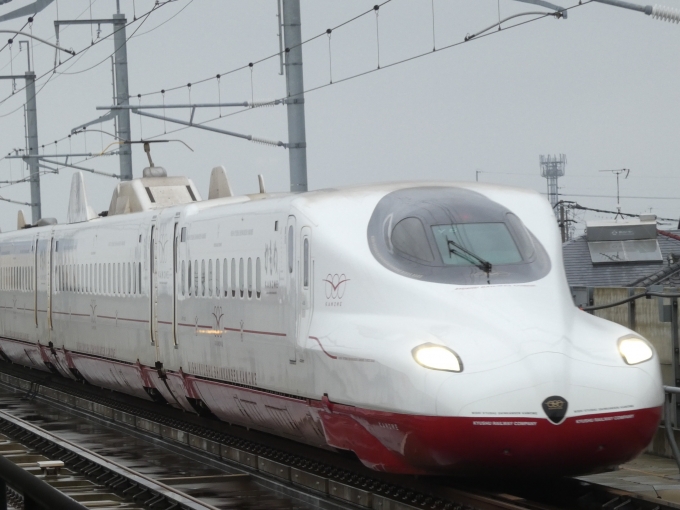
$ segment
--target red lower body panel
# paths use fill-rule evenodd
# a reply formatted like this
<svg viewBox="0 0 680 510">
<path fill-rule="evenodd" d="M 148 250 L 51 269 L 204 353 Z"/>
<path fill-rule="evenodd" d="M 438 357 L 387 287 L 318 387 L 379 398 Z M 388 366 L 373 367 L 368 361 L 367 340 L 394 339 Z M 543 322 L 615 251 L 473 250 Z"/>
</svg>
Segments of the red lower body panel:
<svg viewBox="0 0 680 510">
<path fill-rule="evenodd" d="M 366 465 L 375 469 L 401 473 L 453 474 L 470 475 L 493 472 L 512 475 L 529 474 L 551 476 L 578 474 L 600 471 L 625 462 L 637 456 L 650 442 L 659 424 L 662 408 L 639 409 L 623 412 L 572 417 L 557 425 L 544 418 L 537 419 L 447 417 L 417 416 L 365 410 L 352 407 L 330 404 L 320 413 L 329 444 L 336 447 L 353 450 Z"/>
<path fill-rule="evenodd" d="M 156 390 L 170 403 L 186 410 L 193 410 L 192 403 L 199 402 L 220 419 L 291 438 L 310 444 L 353 451 L 365 465 L 375 470 L 406 474 L 438 474 L 473 475 L 493 473 L 515 475 L 528 474 L 550 476 L 582 474 L 603 470 L 634 458 L 649 444 L 659 424 L 661 408 L 637 409 L 624 412 L 571 417 L 557 426 L 545 418 L 447 417 L 412 415 L 370 410 L 331 403 L 327 399 L 317 400 L 290 397 L 245 386 L 201 378 L 180 372 L 169 372 L 163 381 L 157 371 L 148 367 L 72 352 L 56 351 L 24 342 L 0 339 L 0 348 L 6 357 L 17 363 L 47 370 L 46 359 L 63 375 L 75 369 L 90 383 L 149 399 L 148 390 Z"/>
</svg>

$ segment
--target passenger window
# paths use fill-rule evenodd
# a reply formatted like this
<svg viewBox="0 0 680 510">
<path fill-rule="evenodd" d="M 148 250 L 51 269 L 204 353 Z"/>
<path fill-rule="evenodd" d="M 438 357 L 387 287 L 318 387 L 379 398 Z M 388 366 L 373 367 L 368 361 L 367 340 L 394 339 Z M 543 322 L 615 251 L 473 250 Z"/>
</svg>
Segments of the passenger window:
<svg viewBox="0 0 680 510">
<path fill-rule="evenodd" d="M 216 259 L 215 264 L 215 295 L 217 298 L 221 297 L 221 290 L 220 286 L 221 282 L 220 276 L 220 259 Z"/>
<path fill-rule="evenodd" d="M 304 288 L 309 288 L 309 275 L 310 269 L 309 264 L 309 239 L 305 237 L 304 241 L 303 254 L 303 284 Z"/>
<path fill-rule="evenodd" d="M 243 298 L 244 296 L 244 259 L 240 257 L 239 266 L 239 283 L 240 297 Z"/>
<path fill-rule="evenodd" d="M 205 297 L 206 293 L 206 273 L 205 260 L 201 260 L 201 296 Z"/>
<path fill-rule="evenodd" d="M 195 296 L 198 297 L 199 295 L 199 269 L 198 262 L 195 258 L 194 263 L 194 288 Z"/>
<path fill-rule="evenodd" d="M 188 264 L 188 292 L 189 296 L 192 296 L 192 263 L 189 259 Z"/>
<path fill-rule="evenodd" d="M 208 262 L 208 295 L 211 297 L 213 293 L 213 262 L 211 258 Z"/>
<path fill-rule="evenodd" d="M 261 296 L 261 264 L 259 256 L 256 261 L 256 296 L 259 300 Z"/>
<path fill-rule="evenodd" d="M 288 233 L 288 257 L 289 273 L 293 274 L 294 260 L 294 234 L 293 227 L 290 225 Z"/>
<path fill-rule="evenodd" d="M 236 262 L 234 258 L 232 258 L 231 261 L 231 284 L 232 298 L 236 296 Z"/>
<path fill-rule="evenodd" d="M 227 297 L 229 293 L 228 282 L 228 260 L 229 259 L 225 258 L 223 264 L 223 282 L 224 296 Z"/>
<path fill-rule="evenodd" d="M 250 299 L 252 298 L 253 288 L 253 275 L 252 258 L 249 257 L 248 260 L 248 298 Z"/>
<path fill-rule="evenodd" d="M 186 279 L 185 281 L 186 275 L 186 267 L 185 262 L 187 262 L 183 260 L 182 262 L 181 269 L 181 290 L 182 296 L 185 296 L 186 288 Z"/>
</svg>

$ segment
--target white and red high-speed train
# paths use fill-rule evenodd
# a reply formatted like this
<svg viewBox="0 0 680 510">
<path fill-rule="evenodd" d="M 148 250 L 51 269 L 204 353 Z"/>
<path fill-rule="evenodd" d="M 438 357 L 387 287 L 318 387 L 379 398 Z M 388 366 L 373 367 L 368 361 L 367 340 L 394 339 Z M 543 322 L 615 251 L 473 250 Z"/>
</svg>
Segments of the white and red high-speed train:
<svg viewBox="0 0 680 510">
<path fill-rule="evenodd" d="M 189 179 L 165 176 L 154 167 L 144 178 L 119 184 L 106 217 L 96 216 L 86 202 L 81 175 L 74 176 L 68 224 L 48 224 L 0 234 L 0 349 L 6 360 L 182 408 L 314 445 L 353 451 L 367 467 L 395 473 L 425 474 L 470 473 L 493 470 L 508 473 L 574 474 L 603 470 L 632 458 L 646 447 L 658 426 L 663 398 L 659 363 L 651 345 L 633 331 L 578 310 L 573 304 L 563 268 L 561 245 L 553 213 L 546 199 L 531 191 L 473 183 L 409 182 L 289 194 L 231 195 L 223 169 L 212 172 L 210 199 L 203 201 Z"/>
</svg>

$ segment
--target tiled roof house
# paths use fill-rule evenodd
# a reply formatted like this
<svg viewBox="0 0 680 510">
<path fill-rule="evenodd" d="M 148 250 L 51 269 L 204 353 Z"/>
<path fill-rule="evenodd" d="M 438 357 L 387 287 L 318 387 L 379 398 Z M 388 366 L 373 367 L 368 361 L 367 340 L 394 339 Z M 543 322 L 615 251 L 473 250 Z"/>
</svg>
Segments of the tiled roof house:
<svg viewBox="0 0 680 510">
<path fill-rule="evenodd" d="M 564 263 L 568 281 L 571 287 L 647 287 L 651 285 L 680 286 L 680 230 L 668 231 L 657 230 L 656 217 L 651 215 L 643 215 L 639 219 L 618 221 L 588 222 L 585 235 L 564 243 L 563 248 Z"/>
</svg>

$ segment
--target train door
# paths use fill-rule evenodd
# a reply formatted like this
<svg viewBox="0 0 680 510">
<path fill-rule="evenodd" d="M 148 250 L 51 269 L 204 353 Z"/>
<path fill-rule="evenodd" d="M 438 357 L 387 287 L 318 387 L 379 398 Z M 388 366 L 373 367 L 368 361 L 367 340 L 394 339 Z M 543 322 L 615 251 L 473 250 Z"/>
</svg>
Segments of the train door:
<svg viewBox="0 0 680 510">
<path fill-rule="evenodd" d="M 287 299 L 286 306 L 288 350 L 290 363 L 293 364 L 297 362 L 298 321 L 298 273 L 299 271 L 297 257 L 298 250 L 296 245 L 298 237 L 296 234 L 296 220 L 295 216 L 289 216 L 287 224 L 285 238 L 287 258 L 286 266 L 287 282 Z"/>
<path fill-rule="evenodd" d="M 39 240 L 37 236 L 33 247 L 34 253 L 34 275 L 33 279 L 34 301 L 33 305 L 34 307 L 34 317 L 35 327 L 38 328 L 39 327 L 38 320 L 38 295 L 39 291 L 38 284 L 38 277 L 40 269 L 39 266 L 39 259 L 38 254 Z"/>
<path fill-rule="evenodd" d="M 35 243 L 36 257 L 35 255 L 36 287 L 35 297 L 36 321 L 36 327 L 40 329 L 39 334 L 49 339 L 49 332 L 51 328 L 51 286 L 49 285 L 51 268 L 49 263 L 51 252 L 51 238 L 44 238 L 37 237 Z M 42 313 L 45 313 L 45 318 L 41 319 Z"/>
<path fill-rule="evenodd" d="M 303 352 L 302 348 L 306 345 L 313 312 L 313 286 L 314 276 L 313 272 L 312 243 L 311 228 L 306 226 L 301 228 L 300 233 L 300 256 L 301 260 L 300 269 L 301 274 L 298 279 L 299 323 L 297 344 L 300 348 L 298 354 L 301 358 Z"/>
<path fill-rule="evenodd" d="M 149 239 L 149 265 L 150 285 L 149 289 L 150 303 L 150 336 L 151 344 L 156 346 L 157 360 L 159 353 L 159 348 L 157 340 L 158 332 L 158 276 L 157 272 L 158 260 L 158 252 L 157 239 L 158 235 L 157 228 L 157 217 L 154 217 L 152 221 Z"/>
<path fill-rule="evenodd" d="M 175 220 L 173 235 L 173 254 L 172 281 L 173 285 L 172 300 L 173 320 L 172 318 L 173 338 L 173 346 L 178 347 L 178 332 L 177 328 L 178 318 L 178 298 L 180 281 L 179 268 L 179 252 L 180 236 L 179 223 Z"/>
<path fill-rule="evenodd" d="M 53 280 L 53 260 L 55 248 L 54 232 L 52 231 L 49 241 L 49 253 L 47 254 L 46 267 L 47 304 L 46 312 L 47 320 L 47 326 L 51 336 L 51 331 L 53 330 L 52 317 Z"/>
</svg>

